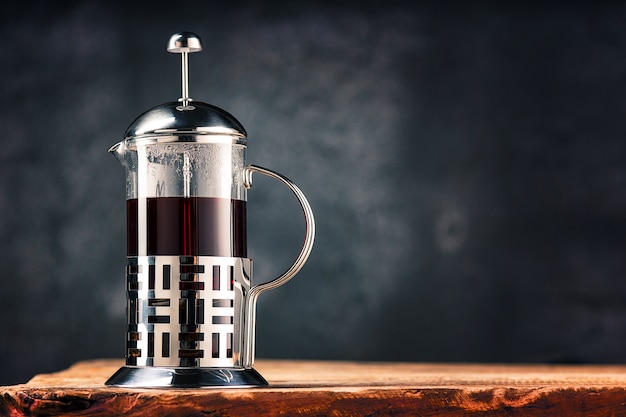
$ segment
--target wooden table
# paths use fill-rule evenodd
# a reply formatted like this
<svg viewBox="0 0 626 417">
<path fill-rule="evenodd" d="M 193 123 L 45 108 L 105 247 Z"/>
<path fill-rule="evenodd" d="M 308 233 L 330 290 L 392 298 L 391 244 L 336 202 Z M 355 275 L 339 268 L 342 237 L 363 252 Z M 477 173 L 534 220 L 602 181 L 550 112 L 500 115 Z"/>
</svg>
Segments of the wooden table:
<svg viewBox="0 0 626 417">
<path fill-rule="evenodd" d="M 609 416 L 626 415 L 626 366 L 474 365 L 456 364 L 376 363 L 258 360 L 255 367 L 271 384 L 266 388 L 190 389 L 124 389 L 105 386 L 104 381 L 123 364 L 118 360 L 100 360 L 79 363 L 59 373 L 38 375 L 26 384 L 0 387 L 0 415 L 129 416 L 297 416 L 401 416 L 405 415 L 440 416 L 504 415 L 511 416 Z"/>
</svg>

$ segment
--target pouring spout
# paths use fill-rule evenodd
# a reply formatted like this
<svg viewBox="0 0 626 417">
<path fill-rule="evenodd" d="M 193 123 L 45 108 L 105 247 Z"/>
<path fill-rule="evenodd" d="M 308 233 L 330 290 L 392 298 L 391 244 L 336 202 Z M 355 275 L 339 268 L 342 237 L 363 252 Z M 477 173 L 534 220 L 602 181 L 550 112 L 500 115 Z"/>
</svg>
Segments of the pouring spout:
<svg viewBox="0 0 626 417">
<path fill-rule="evenodd" d="M 108 152 L 112 154 L 121 164 L 125 163 L 126 146 L 122 140 L 114 145 L 109 148 Z"/>
</svg>

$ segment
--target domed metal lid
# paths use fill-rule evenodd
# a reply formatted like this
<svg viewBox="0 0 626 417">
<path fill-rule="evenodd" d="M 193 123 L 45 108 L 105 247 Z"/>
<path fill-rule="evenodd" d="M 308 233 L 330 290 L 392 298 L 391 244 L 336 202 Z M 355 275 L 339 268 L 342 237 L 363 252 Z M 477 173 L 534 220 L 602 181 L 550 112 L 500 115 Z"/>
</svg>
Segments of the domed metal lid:
<svg viewBox="0 0 626 417">
<path fill-rule="evenodd" d="M 246 140 L 246 132 L 244 128 L 236 118 L 224 110 L 215 106 L 206 103 L 193 101 L 184 106 L 179 102 L 171 102 L 160 105 L 148 110 L 138 117 L 127 129 L 125 135 L 125 140 L 132 143 L 159 142 L 207 142 L 224 141 L 217 138 L 207 137 L 212 135 L 225 136 L 232 136 L 232 143 L 245 144 Z"/>
<path fill-rule="evenodd" d="M 202 50 L 201 41 L 197 35 L 189 32 L 182 32 L 173 35 L 168 44 L 168 52 L 180 53 L 182 57 L 182 97 L 176 102 L 170 102 L 159 105 L 148 110 L 135 119 L 125 132 L 124 139 L 127 145 L 164 142 L 206 142 L 229 143 L 245 145 L 247 133 L 239 121 L 229 113 L 222 109 L 213 105 L 193 100 L 188 95 L 188 54 Z"/>
</svg>

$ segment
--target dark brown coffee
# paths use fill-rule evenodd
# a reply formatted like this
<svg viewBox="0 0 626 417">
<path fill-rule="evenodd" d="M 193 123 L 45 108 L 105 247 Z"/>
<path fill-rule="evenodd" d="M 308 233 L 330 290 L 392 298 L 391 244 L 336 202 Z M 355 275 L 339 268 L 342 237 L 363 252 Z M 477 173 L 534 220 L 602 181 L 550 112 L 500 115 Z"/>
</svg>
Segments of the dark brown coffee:
<svg viewBox="0 0 626 417">
<path fill-rule="evenodd" d="M 185 255 L 192 256 L 247 257 L 246 208 L 246 202 L 241 200 L 203 197 L 158 197 L 160 198 L 145 198 L 145 216 L 139 216 L 140 204 L 138 199 L 127 199 L 127 256 Z M 144 235 L 139 237 L 139 218 L 145 218 Z M 145 248 L 145 253 L 139 253 L 139 247 Z"/>
</svg>

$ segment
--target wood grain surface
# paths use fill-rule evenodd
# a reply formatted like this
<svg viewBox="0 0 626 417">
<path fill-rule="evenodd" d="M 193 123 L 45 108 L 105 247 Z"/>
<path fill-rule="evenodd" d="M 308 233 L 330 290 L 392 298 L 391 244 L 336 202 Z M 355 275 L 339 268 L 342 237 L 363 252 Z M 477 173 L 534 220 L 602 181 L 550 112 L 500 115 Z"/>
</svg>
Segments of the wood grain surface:
<svg viewBox="0 0 626 417">
<path fill-rule="evenodd" d="M 0 412 L 1 416 L 38 415 L 94 416 L 116 415 L 137 416 L 295 416 L 402 416 L 406 415 L 435 416 L 505 415 L 510 416 L 610 416 L 626 415 L 626 366 L 431 364 L 405 363 L 360 363 L 348 362 L 259 360 L 255 367 L 269 382 L 271 386 L 265 388 L 151 389 L 127 389 L 108 387 L 103 384 L 123 363 L 119 360 L 100 360 L 79 363 L 59 373 L 37 375 L 26 384 L 1 387 Z"/>
</svg>

